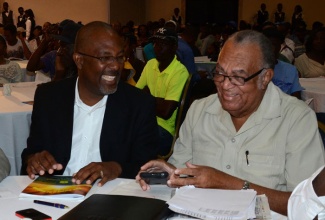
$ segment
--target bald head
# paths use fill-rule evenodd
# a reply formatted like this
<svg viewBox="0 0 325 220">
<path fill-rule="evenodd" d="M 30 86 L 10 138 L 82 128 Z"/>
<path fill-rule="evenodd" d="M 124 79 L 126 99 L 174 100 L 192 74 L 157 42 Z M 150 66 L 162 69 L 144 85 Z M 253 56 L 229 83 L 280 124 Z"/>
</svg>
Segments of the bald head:
<svg viewBox="0 0 325 220">
<path fill-rule="evenodd" d="M 75 51 L 82 51 L 87 47 L 91 47 L 95 42 L 92 40 L 94 36 L 98 36 L 99 33 L 105 33 L 112 37 L 116 37 L 120 38 L 117 32 L 108 24 L 104 22 L 98 21 L 88 23 L 81 28 L 80 29 L 77 34 L 75 44 Z"/>
</svg>

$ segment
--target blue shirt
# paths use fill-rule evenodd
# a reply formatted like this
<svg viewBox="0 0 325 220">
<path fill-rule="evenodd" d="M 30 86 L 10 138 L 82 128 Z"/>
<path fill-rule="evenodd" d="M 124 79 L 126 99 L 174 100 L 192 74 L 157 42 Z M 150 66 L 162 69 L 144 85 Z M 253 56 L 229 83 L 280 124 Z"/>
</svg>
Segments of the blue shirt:
<svg viewBox="0 0 325 220">
<path fill-rule="evenodd" d="M 148 43 L 148 44 L 144 46 L 143 51 L 144 49 L 145 58 L 147 62 L 152 59 L 156 57 L 154 51 L 153 43 Z"/>
<path fill-rule="evenodd" d="M 42 61 L 45 67 L 41 70 L 45 73 L 49 73 L 51 78 L 53 78 L 55 74 L 55 62 L 57 50 L 53 50 L 45 54 L 41 57 L 41 61 Z"/>
<path fill-rule="evenodd" d="M 304 90 L 303 89 L 303 88 L 300 84 L 299 79 L 298 72 L 295 66 L 291 64 L 278 60 L 278 62 L 275 66 L 274 71 L 274 75 L 272 79 L 272 82 L 277 86 L 285 93 L 290 95 L 295 92 Z"/>
</svg>

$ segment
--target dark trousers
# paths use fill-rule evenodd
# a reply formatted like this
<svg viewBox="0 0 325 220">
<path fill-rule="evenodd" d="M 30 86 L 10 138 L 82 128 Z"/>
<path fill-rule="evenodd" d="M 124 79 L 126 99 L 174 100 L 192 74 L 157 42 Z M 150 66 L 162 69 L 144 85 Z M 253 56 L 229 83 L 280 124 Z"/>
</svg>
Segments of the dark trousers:
<svg viewBox="0 0 325 220">
<path fill-rule="evenodd" d="M 164 156 L 168 154 L 170 151 L 172 146 L 173 136 L 166 130 L 160 126 L 158 126 L 159 128 L 159 132 L 160 140 L 159 144 L 158 155 Z"/>
</svg>

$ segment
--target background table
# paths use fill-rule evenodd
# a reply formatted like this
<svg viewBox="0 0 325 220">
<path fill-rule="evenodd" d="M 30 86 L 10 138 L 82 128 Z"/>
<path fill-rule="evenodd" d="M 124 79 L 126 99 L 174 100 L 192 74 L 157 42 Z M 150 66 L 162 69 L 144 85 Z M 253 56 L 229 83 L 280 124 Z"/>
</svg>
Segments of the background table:
<svg viewBox="0 0 325 220">
<path fill-rule="evenodd" d="M 20 170 L 21 166 L 21 154 L 22 150 L 26 147 L 26 141 L 29 134 L 30 127 L 31 121 L 32 105 L 21 103 L 24 101 L 29 101 L 33 100 L 36 88 L 37 82 L 25 82 L 23 83 L 15 83 L 11 84 L 12 90 L 11 96 L 4 96 L 2 92 L 3 88 L 0 88 L 0 146 L 9 160 L 11 166 L 11 170 L 10 175 L 19 175 Z"/>
<path fill-rule="evenodd" d="M 211 61 L 209 60 L 211 59 L 206 56 L 201 56 L 197 57 L 194 57 L 195 64 L 198 72 L 205 72 L 207 74 L 207 78 L 209 79 L 213 79 L 213 75 L 215 71 L 216 67 L 216 63 L 215 61 Z"/>
<path fill-rule="evenodd" d="M 310 106 L 316 113 L 325 112 L 325 80 L 324 76 L 319 78 L 301 78 L 299 79 L 301 86 L 305 88 L 305 90 L 303 90 L 301 94 L 303 101 L 313 98 L 313 100 L 310 105 Z"/>
</svg>

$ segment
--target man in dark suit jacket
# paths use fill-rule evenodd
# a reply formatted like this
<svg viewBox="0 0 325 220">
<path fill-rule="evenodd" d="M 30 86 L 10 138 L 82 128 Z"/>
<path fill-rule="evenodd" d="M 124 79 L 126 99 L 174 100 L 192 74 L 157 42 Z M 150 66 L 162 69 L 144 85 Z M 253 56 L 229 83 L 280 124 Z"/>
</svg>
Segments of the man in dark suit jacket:
<svg viewBox="0 0 325 220">
<path fill-rule="evenodd" d="M 27 141 L 27 147 L 22 154 L 22 167 L 21 174 L 27 174 L 33 179 L 37 174 L 42 175 L 46 173 L 55 174 L 73 175 L 73 181 L 78 184 L 85 180 L 90 184 L 100 177 L 99 186 L 103 185 L 109 180 L 119 177 L 128 178 L 134 178 L 143 163 L 156 157 L 158 142 L 158 129 L 155 114 L 155 105 L 154 98 L 131 86 L 119 81 L 120 75 L 123 68 L 124 58 L 123 42 L 115 31 L 107 24 L 103 22 L 91 22 L 80 29 L 77 35 L 73 57 L 78 69 L 78 78 L 72 78 L 41 85 L 37 88 L 35 95 L 30 135 Z M 83 142 L 84 134 L 93 141 L 88 146 Z M 89 115 L 94 114 L 103 107 L 105 107 L 100 114 L 89 119 Z M 99 161 L 88 159 L 98 157 Z M 85 112 L 84 116 L 79 112 Z"/>
</svg>

